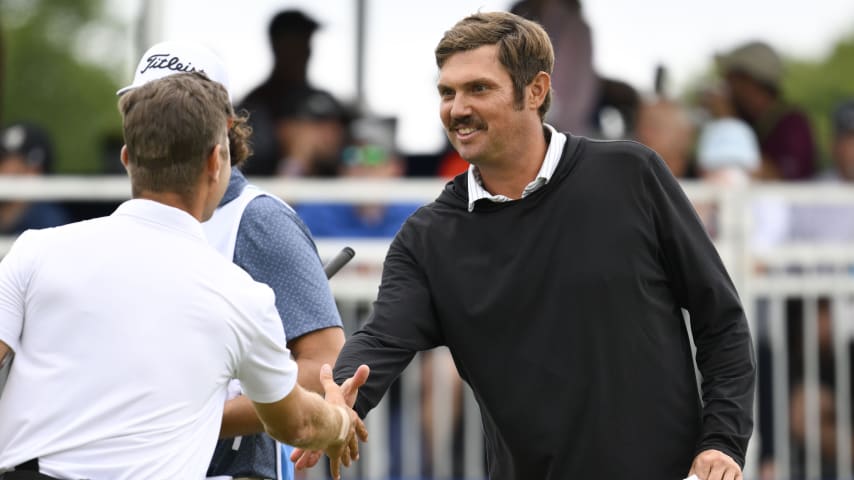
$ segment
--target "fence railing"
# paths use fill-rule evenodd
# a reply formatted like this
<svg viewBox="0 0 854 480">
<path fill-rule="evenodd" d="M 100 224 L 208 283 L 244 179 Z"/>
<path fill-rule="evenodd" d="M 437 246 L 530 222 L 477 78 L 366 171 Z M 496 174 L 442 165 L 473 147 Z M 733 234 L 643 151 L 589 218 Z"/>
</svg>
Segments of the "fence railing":
<svg viewBox="0 0 854 480">
<path fill-rule="evenodd" d="M 759 358 L 760 396 L 757 406 L 757 423 L 745 470 L 745 479 L 852 478 L 851 376 L 854 309 L 854 186 L 815 184 L 765 184 L 737 190 L 722 190 L 701 183 L 683 182 L 684 189 L 698 209 L 738 289 L 751 324 Z M 479 413 L 472 394 L 458 379 L 445 349 L 418 355 L 380 405 L 367 417 L 371 438 L 349 478 L 381 479 L 390 478 L 485 478 Z M 437 197 L 445 182 L 439 179 L 366 181 L 360 180 L 251 179 L 256 184 L 291 203 L 312 202 L 428 202 Z M 390 239 L 337 239 L 315 239 L 322 259 L 330 258 L 346 245 L 355 249 L 356 258 L 330 281 L 349 334 L 366 319 L 377 292 L 383 260 Z M 123 177 L 0 178 L 0 201 L 13 199 L 117 202 L 130 197 L 129 182 Z M 0 257 L 7 251 L 14 238 L 0 236 Z M 308 478 L 323 478 L 322 469 L 308 474 Z"/>
</svg>

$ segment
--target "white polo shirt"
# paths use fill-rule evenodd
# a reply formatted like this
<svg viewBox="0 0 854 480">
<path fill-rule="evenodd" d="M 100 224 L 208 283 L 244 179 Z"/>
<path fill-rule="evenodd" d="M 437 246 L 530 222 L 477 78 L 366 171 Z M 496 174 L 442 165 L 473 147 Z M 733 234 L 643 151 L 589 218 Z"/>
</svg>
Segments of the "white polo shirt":
<svg viewBox="0 0 854 480">
<path fill-rule="evenodd" d="M 16 353 L 0 402 L 0 472 L 38 456 L 42 472 L 56 477 L 80 479 L 203 478 L 218 435 L 228 381 L 237 377 L 251 400 L 267 403 L 283 399 L 296 384 L 297 368 L 289 354 L 271 288 L 256 282 L 207 244 L 200 223 L 186 212 L 152 201 L 136 199 L 123 203 L 112 216 L 23 234 L 0 264 L 0 338 Z"/>
</svg>

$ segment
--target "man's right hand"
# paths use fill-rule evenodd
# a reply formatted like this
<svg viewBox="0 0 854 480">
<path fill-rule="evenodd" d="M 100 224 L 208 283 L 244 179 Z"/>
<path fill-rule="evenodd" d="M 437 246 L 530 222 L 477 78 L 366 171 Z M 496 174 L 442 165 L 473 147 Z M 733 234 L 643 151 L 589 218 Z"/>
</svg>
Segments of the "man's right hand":
<svg viewBox="0 0 854 480">
<path fill-rule="evenodd" d="M 340 388 L 334 381 L 331 368 L 327 363 L 321 367 L 320 380 L 325 392 L 325 399 L 332 404 L 337 406 L 349 416 L 348 431 L 344 437 L 344 444 L 336 444 L 329 447 L 325 452 L 329 458 L 332 478 L 340 479 L 340 467 L 342 463 L 348 468 L 351 462 L 359 459 L 358 443 L 367 441 L 368 432 L 363 422 L 352 408 L 357 394 L 350 391 L 355 389 L 357 393 L 359 387 L 365 383 L 369 374 L 369 368 L 365 365 L 360 366 L 355 375 L 344 383 L 350 382 L 345 391 L 343 384 Z M 317 457 L 309 467 L 313 466 L 319 458 L 321 452 L 313 452 Z"/>
<path fill-rule="evenodd" d="M 351 423 L 351 429 L 343 446 L 331 447 L 325 451 L 330 460 L 331 472 L 334 478 L 339 478 L 341 462 L 348 467 L 352 460 L 357 460 L 359 456 L 358 449 L 358 441 L 367 441 L 367 430 L 364 424 L 352 408 L 355 403 L 359 388 L 366 383 L 370 371 L 368 365 L 361 365 L 351 378 L 347 379 L 340 387 L 334 382 L 330 365 L 324 365 L 320 372 L 320 380 L 325 392 L 325 399 L 333 404 L 345 407 L 350 417 Z M 294 463 L 297 470 L 314 467 L 324 452 L 318 451 L 308 451 L 296 447 L 290 457 Z"/>
</svg>

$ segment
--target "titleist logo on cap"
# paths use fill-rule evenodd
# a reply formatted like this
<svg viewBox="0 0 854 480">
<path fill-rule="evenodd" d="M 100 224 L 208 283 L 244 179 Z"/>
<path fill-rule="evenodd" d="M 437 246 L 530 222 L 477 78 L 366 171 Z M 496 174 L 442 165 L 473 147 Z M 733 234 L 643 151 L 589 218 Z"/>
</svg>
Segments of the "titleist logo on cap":
<svg viewBox="0 0 854 480">
<path fill-rule="evenodd" d="M 201 69 L 197 69 L 190 63 L 185 64 L 181 62 L 180 58 L 173 56 L 170 54 L 154 54 L 145 59 L 146 65 L 139 73 L 142 74 L 151 69 L 166 69 L 181 72 L 195 72 L 206 73 Z"/>
</svg>

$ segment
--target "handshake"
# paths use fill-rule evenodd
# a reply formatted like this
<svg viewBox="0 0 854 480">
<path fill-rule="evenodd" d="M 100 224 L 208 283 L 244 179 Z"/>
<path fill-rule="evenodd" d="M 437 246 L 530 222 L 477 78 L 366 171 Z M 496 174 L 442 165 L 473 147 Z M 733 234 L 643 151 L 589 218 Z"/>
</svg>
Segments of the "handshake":
<svg viewBox="0 0 854 480">
<path fill-rule="evenodd" d="M 328 456 L 330 463 L 330 471 L 333 478 L 339 479 L 341 463 L 346 467 L 359 458 L 359 442 L 367 441 L 368 432 L 363 422 L 352 408 L 355 403 L 358 390 L 367 380 L 369 373 L 369 368 L 365 365 L 360 366 L 352 377 L 348 379 L 339 387 L 334 381 L 331 366 L 324 364 L 320 372 L 320 380 L 325 392 L 325 400 L 336 407 L 341 419 L 341 426 L 337 438 L 323 449 L 312 449 L 308 446 L 295 448 L 291 456 L 297 470 L 314 467 L 324 452 Z"/>
<path fill-rule="evenodd" d="M 342 464 L 346 467 L 359 458 L 359 443 L 367 440 L 368 432 L 363 422 L 352 409 L 359 389 L 368 380 L 369 368 L 365 365 L 360 366 L 353 375 L 340 386 L 335 383 L 330 365 L 326 364 L 320 368 L 319 380 L 324 392 L 324 397 L 296 385 L 290 393 L 281 400 L 271 403 L 261 403 L 250 401 L 242 392 L 241 385 L 235 379 L 229 386 L 229 399 L 225 406 L 220 438 L 230 438 L 257 433 L 264 431 L 277 440 L 296 447 L 291 457 L 298 469 L 310 468 L 316 464 L 324 452 L 329 458 L 332 477 L 340 479 L 340 468 Z"/>
</svg>

